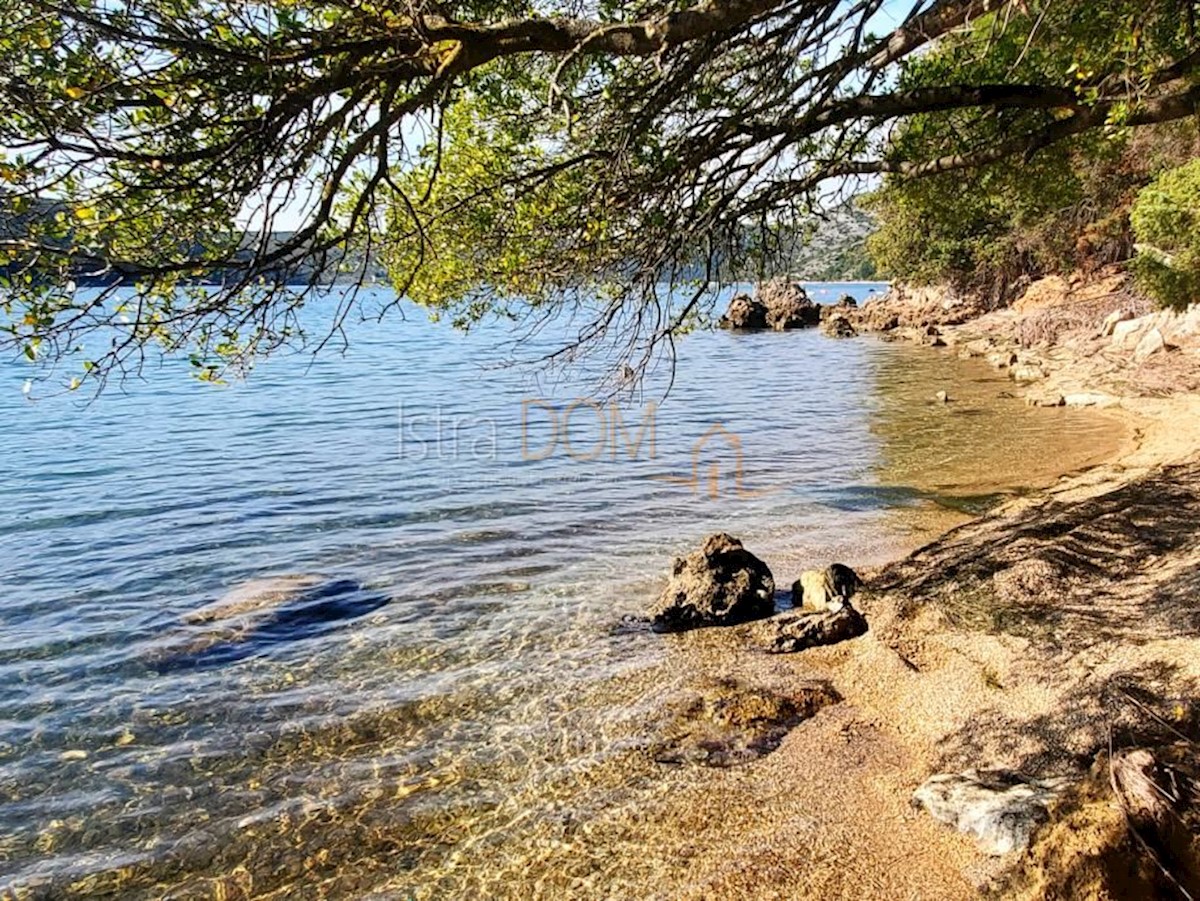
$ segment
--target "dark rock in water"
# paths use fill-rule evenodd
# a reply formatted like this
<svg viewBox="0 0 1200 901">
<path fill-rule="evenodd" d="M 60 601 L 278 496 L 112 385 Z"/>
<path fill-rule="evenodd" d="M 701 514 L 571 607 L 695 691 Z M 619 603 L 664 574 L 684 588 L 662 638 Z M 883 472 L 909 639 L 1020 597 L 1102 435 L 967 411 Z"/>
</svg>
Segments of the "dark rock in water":
<svg viewBox="0 0 1200 901">
<path fill-rule="evenodd" d="M 776 331 L 799 329 L 817 326 L 821 318 L 821 307 L 810 299 L 802 286 L 784 279 L 776 279 L 757 287 L 757 299 L 766 308 L 766 321 L 768 326 Z"/>
<path fill-rule="evenodd" d="M 836 611 L 846 605 L 862 585 L 862 581 L 852 569 L 844 564 L 833 563 L 823 571 L 806 571 L 793 584 L 793 605 L 798 608 L 803 607 L 806 611 L 815 612 Z"/>
<path fill-rule="evenodd" d="M 795 653 L 814 647 L 839 643 L 865 634 L 868 628 L 866 618 L 851 606 L 845 605 L 840 610 L 817 613 L 798 610 L 788 611 L 743 626 L 745 637 L 751 646 L 769 653 Z"/>
<path fill-rule="evenodd" d="M 785 279 L 776 279 L 758 286 L 754 298 L 741 293 L 733 298 L 725 314 L 717 323 L 721 329 L 772 329 L 778 331 L 813 327 L 820 323 L 823 308 L 811 300 L 802 286 Z"/>
<path fill-rule="evenodd" d="M 703 686 L 670 706 L 658 738 L 649 748 L 655 760 L 662 763 L 693 764 L 715 767 L 730 767 L 757 759 L 775 750 L 790 730 L 826 706 L 841 700 L 829 683 L 818 682 L 799 686 L 785 695 L 768 689 L 748 687 L 733 680 L 721 680 Z"/>
<path fill-rule="evenodd" d="M 959 774 L 950 773 L 933 776 L 917 789 L 912 802 L 923 807 L 937 820 L 975 838 L 983 853 L 999 856 L 1026 847 L 1036 827 L 1048 819 L 1049 809 L 1067 787 L 1068 781 L 1063 779 L 1035 780 L 1018 773 L 1007 771 L 970 771 Z"/>
<path fill-rule="evenodd" d="M 774 579 L 766 564 L 744 548 L 740 541 L 724 533 L 708 536 L 701 549 L 685 557 L 674 559 L 672 577 L 650 613 L 654 629 L 661 632 L 680 631 L 707 626 L 732 625 L 771 615 L 774 609 Z"/>
<path fill-rule="evenodd" d="M 329 633 L 347 621 L 366 615 L 389 602 L 387 596 L 369 590 L 354 579 L 329 579 L 316 576 L 286 576 L 250 582 L 218 601 L 185 615 L 179 633 L 169 637 L 152 651 L 146 661 L 159 672 L 220 665 L 251 657 L 274 645 L 293 642 Z"/>
<path fill-rule="evenodd" d="M 840 338 L 851 338 L 856 337 L 858 333 L 848 318 L 843 315 L 834 315 L 825 319 L 822 324 L 822 332 L 829 337 Z"/>
<path fill-rule="evenodd" d="M 736 330 L 747 329 L 764 329 L 768 327 L 767 320 L 767 309 L 762 303 L 746 294 L 739 294 L 732 299 L 726 313 L 718 322 L 719 328 Z"/>
<path fill-rule="evenodd" d="M 820 311 L 822 321 L 840 317 L 845 318 L 849 317 L 858 307 L 857 301 L 848 294 L 842 294 L 834 304 L 821 306 Z"/>
</svg>

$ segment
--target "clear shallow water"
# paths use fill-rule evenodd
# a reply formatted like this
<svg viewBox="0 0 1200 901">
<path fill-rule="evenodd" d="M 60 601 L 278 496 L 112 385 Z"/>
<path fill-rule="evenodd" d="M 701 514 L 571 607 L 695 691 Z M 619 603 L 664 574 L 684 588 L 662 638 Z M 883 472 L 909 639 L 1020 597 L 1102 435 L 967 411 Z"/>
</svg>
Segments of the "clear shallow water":
<svg viewBox="0 0 1200 901">
<path fill-rule="evenodd" d="M 686 666 L 659 637 L 617 628 L 623 616 L 642 613 L 661 585 L 671 558 L 718 529 L 741 536 L 787 586 L 801 569 L 839 559 L 858 566 L 894 556 L 949 520 L 932 501 L 967 506 L 1000 490 L 1032 485 L 1110 452 L 1118 434 L 1111 421 L 1082 411 L 1029 409 L 999 395 L 1009 386 L 981 365 L 925 349 L 804 334 L 698 334 L 683 341 L 674 389 L 666 401 L 625 404 L 615 442 L 613 407 L 575 404 L 574 391 L 493 364 L 495 330 L 464 336 L 413 315 L 355 328 L 347 356 L 272 359 L 247 384 L 214 390 L 168 371 L 83 409 L 63 399 L 25 403 L 20 366 L 0 367 L 0 437 L 6 462 L 0 489 L 0 897 L 306 897 L 583 897 L 650 893 L 641 805 L 687 773 L 662 774 L 644 755 L 648 716 Z M 221 629 L 187 616 L 235 590 L 253 599 L 258 579 L 312 574 L 311 615 Z M 576 835 L 577 824 L 604 818 L 622 823 L 605 838 Z M 652 420 L 654 437 L 631 460 L 629 443 Z M 949 406 L 929 402 L 942 386 L 956 396 Z M 726 429 L 696 453 L 696 444 L 715 426 Z"/>
</svg>

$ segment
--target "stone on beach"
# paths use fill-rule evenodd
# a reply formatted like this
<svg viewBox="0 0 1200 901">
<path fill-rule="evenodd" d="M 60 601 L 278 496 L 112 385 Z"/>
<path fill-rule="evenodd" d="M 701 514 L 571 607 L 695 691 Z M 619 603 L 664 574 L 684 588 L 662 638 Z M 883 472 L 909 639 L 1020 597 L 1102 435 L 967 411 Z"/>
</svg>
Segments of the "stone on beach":
<svg viewBox="0 0 1200 901">
<path fill-rule="evenodd" d="M 1118 399 L 1111 395 L 1098 392 L 1081 392 L 1064 395 L 1063 404 L 1070 407 L 1101 407 L 1110 406 L 1116 403 Z"/>
<path fill-rule="evenodd" d="M 1125 320 L 1114 324 L 1111 334 L 1112 338 L 1112 346 L 1119 348 L 1124 348 L 1136 346 L 1136 340 L 1147 324 L 1145 317 L 1136 319 Z"/>
<path fill-rule="evenodd" d="M 1107 316 L 1103 322 L 1101 328 L 1101 337 L 1111 337 L 1118 323 L 1129 321 L 1132 317 L 1132 313 L 1127 310 L 1117 310 Z"/>
<path fill-rule="evenodd" d="M 838 643 L 864 635 L 868 628 L 865 617 L 847 603 L 841 609 L 822 612 L 809 612 L 802 610 L 785 611 L 763 620 L 758 620 L 743 627 L 744 636 L 751 647 L 774 654 L 796 653 L 810 648 Z"/>
<path fill-rule="evenodd" d="M 671 577 L 650 614 L 653 628 L 657 631 L 670 632 L 709 626 L 733 625 L 768 616 L 774 611 L 774 579 L 766 564 L 744 548 L 739 540 L 722 532 L 708 537 L 700 549 L 685 557 L 675 558 Z"/>
<path fill-rule="evenodd" d="M 861 580 L 851 568 L 839 563 L 834 563 L 822 571 L 806 571 L 792 584 L 793 603 L 796 608 L 812 612 L 837 611 L 844 607 L 862 585 Z"/>
<path fill-rule="evenodd" d="M 1034 780 L 1013 772 L 970 770 L 960 774 L 950 773 L 933 776 L 914 792 L 913 802 L 923 807 L 937 820 L 975 838 L 980 850 L 989 855 L 998 856 L 1027 847 L 1035 829 L 1049 818 L 1050 808 L 1066 788 L 1066 779 Z"/>
<path fill-rule="evenodd" d="M 1167 344 L 1161 331 L 1156 328 L 1152 328 L 1140 339 L 1134 351 L 1133 357 L 1136 362 L 1142 362 L 1154 354 L 1167 349 Z"/>
<path fill-rule="evenodd" d="M 1016 363 L 1010 369 L 1010 376 L 1013 380 L 1021 382 L 1029 382 L 1036 381 L 1046 378 L 1046 371 L 1039 365 L 1032 363 Z"/>
</svg>

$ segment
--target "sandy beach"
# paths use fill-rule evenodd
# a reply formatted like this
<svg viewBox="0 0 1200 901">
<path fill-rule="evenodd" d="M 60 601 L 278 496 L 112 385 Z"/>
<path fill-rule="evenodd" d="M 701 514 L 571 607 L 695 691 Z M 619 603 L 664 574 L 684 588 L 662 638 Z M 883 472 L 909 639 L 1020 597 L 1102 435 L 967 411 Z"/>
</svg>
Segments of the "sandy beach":
<svg viewBox="0 0 1200 901">
<path fill-rule="evenodd" d="M 1188 315 L 1148 313 L 1141 329 L 1169 331 L 1166 349 L 1145 355 L 1113 342 L 1112 319 L 1140 324 L 1118 290 L 1083 310 L 1068 291 L 1046 297 L 1036 307 L 972 317 L 926 292 L 888 297 L 854 315 L 860 329 L 879 323 L 879 306 L 910 313 L 881 330 L 887 337 L 931 343 L 930 353 L 991 356 L 998 368 L 1027 367 L 1012 388 L 1032 402 L 1102 406 L 1124 423 L 1126 435 L 1108 461 L 1060 476 L 1043 491 L 1011 501 L 952 530 L 921 550 L 867 574 L 868 591 L 856 601 L 869 617 L 870 632 L 854 641 L 780 657 L 745 652 L 728 661 L 719 629 L 673 638 L 688 655 L 712 655 L 744 681 L 783 687 L 825 679 L 842 699 L 790 733 L 777 751 L 746 772 L 727 772 L 696 788 L 697 795 L 727 794 L 729 814 L 718 822 L 690 819 L 686 800 L 674 798 L 665 815 L 664 839 L 705 850 L 686 871 L 687 898 L 972 898 L 985 894 L 1034 899 L 1143 897 L 1189 884 L 1193 858 L 1156 861 L 1126 829 L 1126 814 L 1109 784 L 1111 756 L 1133 748 L 1152 748 L 1159 760 L 1191 742 L 1197 720 L 1196 688 L 1200 683 L 1200 635 L 1194 601 L 1200 582 L 1200 551 L 1189 538 L 1200 509 L 1200 399 L 1187 377 L 1198 360 Z M 1027 853 L 987 856 L 970 840 L 912 805 L 912 792 L 932 774 L 1006 769 L 1037 779 L 1062 778 L 1068 786 Z M 1021 339 L 1035 325 L 1051 339 L 1036 343 Z M 1169 394 L 1158 387 L 1169 382 L 1183 387 Z"/>
</svg>

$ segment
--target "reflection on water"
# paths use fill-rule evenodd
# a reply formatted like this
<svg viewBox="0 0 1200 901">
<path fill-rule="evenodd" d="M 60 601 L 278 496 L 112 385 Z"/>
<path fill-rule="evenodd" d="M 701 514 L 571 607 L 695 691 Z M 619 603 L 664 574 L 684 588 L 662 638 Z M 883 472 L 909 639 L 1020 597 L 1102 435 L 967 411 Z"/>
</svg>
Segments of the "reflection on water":
<svg viewBox="0 0 1200 901">
<path fill-rule="evenodd" d="M 803 334 L 699 335 L 685 342 L 675 391 L 655 412 L 655 455 L 521 458 L 521 400 L 570 404 L 511 371 L 487 369 L 489 339 L 453 335 L 417 320 L 361 331 L 348 358 L 272 361 L 246 386 L 219 392 L 167 377 L 84 410 L 19 400 L 20 369 L 1 370 L 0 426 L 9 466 L 0 477 L 0 626 L 0 896 L 171 898 L 417 898 L 666 896 L 703 849 L 662 833 L 679 791 L 707 798 L 695 818 L 737 817 L 736 775 L 656 764 L 649 752 L 664 705 L 699 677 L 729 663 L 715 638 L 703 664 L 679 642 L 614 625 L 643 611 L 660 586 L 671 557 L 719 528 L 741 536 L 786 586 L 802 569 L 840 559 L 859 565 L 881 561 L 923 540 L 957 513 L 935 503 L 972 506 L 1106 453 L 1118 430 L 1098 414 L 1025 409 L 982 369 L 927 350 Z M 720 474 L 716 496 L 687 487 L 695 442 L 717 424 L 738 436 L 747 495 L 728 492 L 729 451 L 711 451 Z M 452 453 L 427 438 L 422 454 L 397 442 L 399 405 L 431 429 L 435 416 L 490 435 L 489 454 Z M 954 404 L 928 403 L 949 385 Z"/>
</svg>

